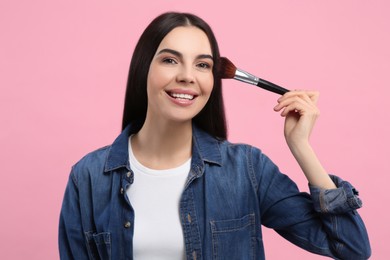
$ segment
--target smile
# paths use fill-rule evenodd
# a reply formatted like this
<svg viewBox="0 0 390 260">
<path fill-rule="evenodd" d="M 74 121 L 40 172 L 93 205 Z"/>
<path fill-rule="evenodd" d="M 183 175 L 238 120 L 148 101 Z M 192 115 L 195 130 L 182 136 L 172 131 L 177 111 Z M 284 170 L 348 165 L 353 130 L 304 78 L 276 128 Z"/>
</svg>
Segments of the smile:
<svg viewBox="0 0 390 260">
<path fill-rule="evenodd" d="M 195 95 L 180 93 L 167 92 L 167 94 L 173 98 L 177 99 L 188 100 L 192 100 L 196 97 Z"/>
</svg>

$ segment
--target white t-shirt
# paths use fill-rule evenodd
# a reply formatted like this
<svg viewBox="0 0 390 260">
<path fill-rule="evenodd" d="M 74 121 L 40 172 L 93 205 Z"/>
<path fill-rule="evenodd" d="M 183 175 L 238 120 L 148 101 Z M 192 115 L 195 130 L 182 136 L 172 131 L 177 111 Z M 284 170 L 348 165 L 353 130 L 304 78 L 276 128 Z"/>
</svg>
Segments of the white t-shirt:
<svg viewBox="0 0 390 260">
<path fill-rule="evenodd" d="M 191 159 L 180 166 L 172 169 L 162 170 L 153 170 L 142 165 L 134 156 L 131 146 L 131 136 L 129 139 L 129 158 L 131 167 L 134 173 L 134 182 L 126 192 L 128 197 L 135 212 L 133 246 L 133 255 L 136 260 L 158 260 L 163 259 L 178 260 L 186 259 L 185 255 L 184 238 L 179 215 L 179 203 L 189 171 L 190 171 Z"/>
</svg>

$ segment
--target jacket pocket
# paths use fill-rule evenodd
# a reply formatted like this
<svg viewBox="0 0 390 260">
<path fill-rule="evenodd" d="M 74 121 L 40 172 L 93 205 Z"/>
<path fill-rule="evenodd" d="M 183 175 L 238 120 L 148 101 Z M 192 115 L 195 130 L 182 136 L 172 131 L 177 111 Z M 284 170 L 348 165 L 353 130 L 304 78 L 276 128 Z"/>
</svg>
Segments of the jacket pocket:
<svg viewBox="0 0 390 260">
<path fill-rule="evenodd" d="M 87 242 L 87 247 L 90 259 L 97 260 L 111 260 L 111 235 L 109 232 L 105 232 L 97 233 L 93 231 L 88 231 L 90 232 L 85 232 L 85 234 Z"/>
<path fill-rule="evenodd" d="M 256 237 L 255 214 L 250 214 L 241 218 L 228 220 L 214 221 L 210 221 L 212 236 L 213 255 L 213 259 L 254 259 L 255 257 L 254 253 L 255 249 Z"/>
</svg>

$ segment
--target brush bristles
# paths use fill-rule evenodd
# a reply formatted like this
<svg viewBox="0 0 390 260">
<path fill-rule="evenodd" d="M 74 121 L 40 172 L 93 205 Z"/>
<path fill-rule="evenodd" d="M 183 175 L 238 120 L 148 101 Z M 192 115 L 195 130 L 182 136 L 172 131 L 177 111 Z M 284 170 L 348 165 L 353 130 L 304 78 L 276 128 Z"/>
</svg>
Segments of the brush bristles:
<svg viewBox="0 0 390 260">
<path fill-rule="evenodd" d="M 237 69 L 236 67 L 228 58 L 224 57 L 220 57 L 219 72 L 219 76 L 223 79 L 230 79 L 235 77 L 236 69 Z"/>
</svg>

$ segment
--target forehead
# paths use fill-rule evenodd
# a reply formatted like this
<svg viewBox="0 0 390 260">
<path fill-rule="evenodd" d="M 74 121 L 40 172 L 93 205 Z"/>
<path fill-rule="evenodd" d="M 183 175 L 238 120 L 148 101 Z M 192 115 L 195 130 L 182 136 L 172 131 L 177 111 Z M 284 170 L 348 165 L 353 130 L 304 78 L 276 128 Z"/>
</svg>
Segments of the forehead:
<svg viewBox="0 0 390 260">
<path fill-rule="evenodd" d="M 166 35 L 161 42 L 157 50 L 157 52 L 162 49 L 167 48 L 176 50 L 184 54 L 207 54 L 212 55 L 211 46 L 208 38 L 206 34 L 200 29 L 194 26 L 188 26 L 184 27 L 183 26 L 175 28 Z"/>
</svg>

